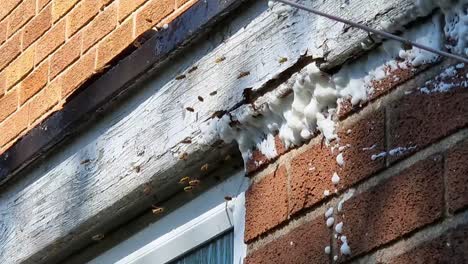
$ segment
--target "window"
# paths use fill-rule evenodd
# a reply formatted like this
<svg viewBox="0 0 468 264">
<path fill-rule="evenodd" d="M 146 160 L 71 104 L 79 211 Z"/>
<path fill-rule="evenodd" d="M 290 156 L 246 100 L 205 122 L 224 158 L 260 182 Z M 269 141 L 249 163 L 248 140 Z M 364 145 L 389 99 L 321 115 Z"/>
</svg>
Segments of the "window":
<svg viewBox="0 0 468 264">
<path fill-rule="evenodd" d="M 239 172 L 190 201 L 142 230 L 128 239 L 102 254 L 90 262 L 91 264 L 106 263 L 131 264 L 211 264 L 241 264 L 246 252 L 246 246 L 243 242 L 245 214 L 245 205 L 244 192 L 247 188 L 248 182 L 243 173 Z M 224 196 L 231 196 L 233 200 L 226 202 Z"/>
<path fill-rule="evenodd" d="M 170 262 L 169 264 L 195 264 L 199 263 L 210 264 L 233 264 L 233 253 L 234 249 L 233 245 L 234 233 L 232 229 L 230 231 L 216 238 L 204 245 L 199 248 L 195 249 L 183 256 L 175 260 Z"/>
</svg>

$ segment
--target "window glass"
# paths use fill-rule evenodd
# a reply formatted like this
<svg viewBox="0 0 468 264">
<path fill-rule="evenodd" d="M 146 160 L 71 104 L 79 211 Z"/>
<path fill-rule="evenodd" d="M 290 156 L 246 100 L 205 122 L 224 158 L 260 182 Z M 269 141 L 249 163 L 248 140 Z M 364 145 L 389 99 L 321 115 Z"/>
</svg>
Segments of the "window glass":
<svg viewBox="0 0 468 264">
<path fill-rule="evenodd" d="M 204 245 L 173 261 L 169 262 L 169 264 L 233 264 L 234 240 L 234 233 L 232 229 L 230 231 L 210 241 Z"/>
</svg>

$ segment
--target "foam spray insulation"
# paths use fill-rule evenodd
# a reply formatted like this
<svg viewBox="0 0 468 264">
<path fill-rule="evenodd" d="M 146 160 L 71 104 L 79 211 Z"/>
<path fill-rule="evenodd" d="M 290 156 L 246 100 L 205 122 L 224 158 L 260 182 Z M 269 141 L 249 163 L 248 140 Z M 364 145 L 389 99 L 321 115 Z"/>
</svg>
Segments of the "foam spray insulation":
<svg viewBox="0 0 468 264">
<path fill-rule="evenodd" d="M 440 59 L 437 55 L 415 48 L 406 49 L 397 41 L 390 40 L 384 42 L 376 49 L 359 59 L 343 66 L 339 72 L 332 76 L 320 71 L 314 63 L 310 64 L 276 89 L 260 98 L 252 105 L 241 108 L 219 119 L 212 120 L 202 131 L 205 136 L 217 136 L 222 140 L 228 143 L 236 140 L 245 162 L 251 157 L 253 149 L 257 149 L 269 159 L 276 157 L 274 134 L 278 136 L 286 148 L 301 145 L 320 132 L 325 138 L 327 144 L 338 139 L 335 130 L 335 115 L 342 100 L 350 100 L 353 105 L 358 105 L 366 102 L 373 93 L 372 84 L 387 77 L 393 70 L 413 68 L 432 63 Z M 415 16 L 427 15 L 439 6 L 443 12 L 435 14 L 431 20 L 406 31 L 404 37 L 413 41 L 438 49 L 446 48 L 456 53 L 468 54 L 468 48 L 466 48 L 468 19 L 464 5 L 468 0 L 462 0 L 457 2 L 441 0 L 426 1 L 418 0 L 416 4 L 417 10 Z"/>
<path fill-rule="evenodd" d="M 275 141 L 276 134 L 286 148 L 300 146 L 319 133 L 325 137 L 327 146 L 334 144 L 331 149 L 337 149 L 341 152 L 346 146 L 340 146 L 338 137 L 335 131 L 336 125 L 336 114 L 341 101 L 348 100 L 354 105 L 365 103 L 374 92 L 373 84 L 390 76 L 393 71 L 400 69 L 413 69 L 426 64 L 431 64 L 439 60 L 439 56 L 417 48 L 409 48 L 396 41 L 389 40 L 359 59 L 343 66 L 339 72 L 332 76 L 320 71 L 315 63 L 310 64 L 276 89 L 259 98 L 253 103 L 240 108 L 220 118 L 213 119 L 202 128 L 202 141 L 213 142 L 207 138 L 218 138 L 228 143 L 236 141 L 245 162 L 252 158 L 252 151 L 256 149 L 269 159 L 274 159 L 277 155 Z M 414 10 L 408 14 L 402 14 L 401 20 L 405 23 L 430 14 L 438 7 L 441 11 L 433 15 L 432 20 L 406 30 L 403 36 L 408 39 L 439 50 L 446 49 L 453 53 L 468 56 L 467 42 L 468 38 L 468 0 L 451 1 L 443 0 L 416 0 Z M 351 250 L 346 236 L 342 234 L 345 223 L 341 222 L 334 225 L 335 237 L 342 242 L 338 252 L 342 255 L 351 255 Z M 415 146 L 397 148 L 391 151 L 370 157 L 373 160 L 389 155 L 397 155 Z M 336 213 L 343 213 L 344 202 L 352 197 L 356 190 L 350 188 L 338 204 Z M 335 223 L 333 215 L 334 208 L 330 207 L 325 214 L 326 225 L 331 228 Z M 398 23 L 390 22 L 381 24 L 383 30 L 394 31 Z M 444 87 L 430 89 L 423 87 L 420 92 L 438 92 L 448 90 Z M 335 160 L 341 168 L 347 162 L 340 152 Z M 341 179 L 335 171 L 330 179 L 335 186 Z M 284 12 L 289 10 L 289 6 L 272 10 Z M 325 254 L 331 254 L 331 249 L 328 244 L 324 250 Z M 330 195 L 330 190 L 324 190 L 324 196 Z M 453 68 L 463 68 L 465 64 L 459 64 Z M 451 68 L 441 74 L 450 75 Z M 367 47 L 367 43 L 361 43 L 363 48 Z M 270 0 L 269 5 L 272 9 L 274 5 Z M 339 256 L 333 256 L 335 262 Z"/>
</svg>

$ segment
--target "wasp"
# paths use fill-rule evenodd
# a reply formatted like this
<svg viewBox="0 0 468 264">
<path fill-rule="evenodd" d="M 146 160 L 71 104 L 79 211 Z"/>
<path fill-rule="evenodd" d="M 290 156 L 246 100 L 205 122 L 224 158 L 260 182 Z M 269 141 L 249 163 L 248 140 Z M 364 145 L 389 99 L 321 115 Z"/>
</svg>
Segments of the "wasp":
<svg viewBox="0 0 468 264">
<path fill-rule="evenodd" d="M 251 74 L 250 73 L 249 71 L 243 71 L 242 73 L 241 71 L 237 77 L 237 79 L 240 79 Z"/>
<path fill-rule="evenodd" d="M 216 58 L 215 63 L 219 63 L 225 60 L 226 59 L 225 56 L 221 56 L 221 57 Z"/>
<path fill-rule="evenodd" d="M 103 239 L 104 238 L 104 234 L 97 234 L 93 236 L 92 239 L 92 240 L 97 241 L 99 241 Z"/>
<path fill-rule="evenodd" d="M 190 181 L 190 177 L 186 176 L 182 178 L 179 180 L 180 185 L 181 184 L 185 184 L 189 182 Z"/>
<path fill-rule="evenodd" d="M 285 57 L 281 57 L 280 56 L 279 61 L 280 64 L 285 63 L 288 59 Z"/>
<path fill-rule="evenodd" d="M 160 214 L 164 212 L 164 208 L 162 207 L 151 206 L 153 207 L 152 212 L 152 213 L 156 215 Z"/>
<path fill-rule="evenodd" d="M 188 155 L 185 151 L 183 154 L 182 152 L 179 156 L 179 159 L 183 160 L 187 160 L 188 159 Z"/>
<path fill-rule="evenodd" d="M 185 74 L 181 74 L 183 75 L 179 75 L 174 78 L 177 80 L 181 80 L 187 77 L 186 76 Z"/>
<path fill-rule="evenodd" d="M 202 172 L 204 172 L 208 171 L 209 167 L 209 165 L 207 164 L 205 164 L 200 168 Z"/>
<path fill-rule="evenodd" d="M 192 186 L 198 186 L 200 184 L 200 180 L 195 179 L 190 181 L 189 180 L 189 185 Z"/>
</svg>

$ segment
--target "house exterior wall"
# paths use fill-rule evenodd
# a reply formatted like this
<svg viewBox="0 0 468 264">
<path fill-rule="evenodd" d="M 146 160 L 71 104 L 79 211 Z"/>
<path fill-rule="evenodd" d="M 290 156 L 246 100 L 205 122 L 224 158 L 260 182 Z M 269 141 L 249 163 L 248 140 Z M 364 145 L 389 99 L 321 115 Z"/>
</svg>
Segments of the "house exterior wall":
<svg viewBox="0 0 468 264">
<path fill-rule="evenodd" d="M 466 263 L 468 259 L 468 245 L 465 240 L 468 233 L 468 190 L 466 186 L 468 179 L 468 107 L 465 103 L 468 99 L 468 91 L 463 83 L 467 80 L 467 67 L 455 62 L 445 62 L 417 74 L 415 70 L 404 78 L 408 81 L 397 86 L 385 79 L 376 84 L 385 95 L 373 98 L 371 104 L 356 107 L 353 114 L 342 104 L 341 119 L 338 123 L 338 141 L 328 146 L 320 135 L 304 146 L 288 151 L 276 139 L 276 148 L 279 158 L 271 161 L 256 150 L 248 162 L 253 183 L 246 195 L 246 223 L 245 240 L 248 245 L 247 264 L 270 263 L 382 263 Z M 434 86 L 443 83 L 459 83 L 451 92 L 424 93 L 419 88 L 425 85 L 430 80 Z M 445 69 L 456 69 L 457 74 L 451 77 L 444 76 Z M 337 185 L 331 179 L 335 171 L 341 179 Z M 344 165 L 338 164 L 337 157 L 341 153 L 344 159 Z M 350 247 L 350 254 L 346 254 L 346 245 Z"/>
<path fill-rule="evenodd" d="M 85 81 L 107 69 L 124 50 L 138 48 L 145 40 L 144 34 L 155 27 L 160 29 L 194 4 L 196 0 L 85 0 L 4 0 L 0 7 L 0 101 L 0 153 L 4 152 L 19 138 L 53 112 L 61 109 L 68 97 L 74 93 Z"/>
<path fill-rule="evenodd" d="M 466 234 L 468 221 L 466 184 L 467 178 L 468 118 L 466 82 L 468 67 L 453 61 L 440 61 L 432 64 L 393 73 L 373 85 L 375 92 L 367 103 L 353 107 L 345 101 L 338 112 L 338 140 L 329 144 L 319 135 L 299 147 L 288 149 L 276 138 L 275 151 L 279 156 L 271 160 L 256 150 L 244 167 L 252 182 L 246 197 L 246 219 L 245 242 L 249 245 L 245 263 L 332 263 L 337 255 L 336 262 L 387 263 L 410 263 L 425 258 L 456 263 L 467 262 Z M 226 161 L 238 159 L 230 149 L 217 141 L 201 142 L 201 128 L 222 109 L 226 112 L 252 104 L 242 93 L 254 90 L 253 99 L 278 89 L 277 85 L 313 62 L 310 55 L 315 45 L 335 56 L 361 46 L 360 38 L 339 38 L 348 34 L 355 36 L 351 29 L 345 29 L 337 37 L 320 19 L 268 11 L 266 3 L 251 1 L 251 10 L 243 9 L 214 36 L 183 59 L 178 58 L 124 105 L 93 124 L 90 129 L 21 173 L 19 180 L 8 182 L 0 197 L 0 210 L 7 221 L 0 222 L 1 259 L 6 262 L 53 263 L 72 259 L 69 255 L 96 248 L 101 251 L 117 240 L 113 235 L 127 229 L 129 222 L 143 216 L 155 222 L 161 215 L 153 216 L 150 208 L 173 196 L 187 195 L 179 180 L 188 175 L 204 182 L 216 170 L 230 167 Z M 63 104 L 63 97 L 47 96 L 51 90 L 66 97 L 128 46 L 139 46 L 138 18 L 146 14 L 140 25 L 163 25 L 192 4 L 175 2 L 174 12 L 166 16 L 151 12 L 166 1 L 120 1 L 95 4 L 103 8 L 80 26 L 71 25 L 73 10 L 84 10 L 85 0 L 65 8 L 62 15 L 54 16 L 54 8 L 73 2 L 38 1 L 36 15 L 50 7 L 50 25 L 46 35 L 62 22 L 65 40 L 51 51 L 38 65 L 34 63 L 11 87 L 6 88 L 2 100 L 14 94 L 16 105 L 0 124 L 0 135 L 9 138 L 2 146 L 4 151 L 17 138 Z M 43 66 L 45 82 L 31 98 L 20 103 L 23 84 Z M 434 85 L 449 81 L 458 84 L 445 92 L 425 93 L 420 89 L 430 79 Z M 67 44 L 80 51 L 61 69 L 54 68 L 54 57 L 71 55 L 66 49 Z M 10 65 L 23 56 L 35 59 L 38 45 L 44 35 L 31 43 Z M 338 60 L 332 55 L 327 63 L 338 64 L 351 59 L 350 64 L 357 63 L 351 51 Z M 362 1 L 352 13 L 371 14 L 367 2 Z M 391 5 L 371 18 L 381 22 L 382 15 L 399 9 Z M 100 18 L 116 22 L 110 29 L 102 31 Z M 37 105 L 47 109 L 34 116 L 33 103 L 43 97 Z M 449 67 L 456 69 L 456 75 L 447 77 L 441 75 Z M 341 177 L 337 185 L 331 181 L 335 171 Z M 336 13 L 348 11 L 339 7 L 327 6 Z M 326 43 L 340 42 L 329 51 Z M 341 166 L 337 160 L 341 152 L 344 162 Z M 208 83 L 213 76 L 219 84 Z M 24 42 L 24 33 L 16 33 Z M 181 99 L 181 103 L 175 104 L 173 98 Z M 129 16 L 119 14 L 128 9 Z"/>
</svg>

